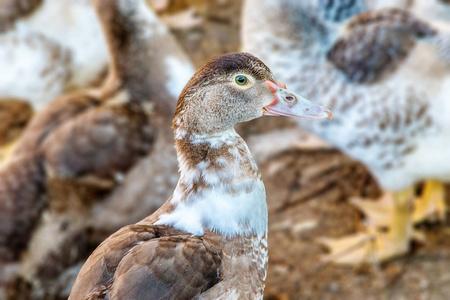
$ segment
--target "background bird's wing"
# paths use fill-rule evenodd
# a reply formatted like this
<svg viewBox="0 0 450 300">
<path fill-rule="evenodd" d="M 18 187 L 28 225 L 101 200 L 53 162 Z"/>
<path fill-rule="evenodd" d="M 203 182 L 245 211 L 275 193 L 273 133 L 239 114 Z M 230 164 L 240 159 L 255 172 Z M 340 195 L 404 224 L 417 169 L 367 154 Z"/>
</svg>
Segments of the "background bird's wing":
<svg viewBox="0 0 450 300">
<path fill-rule="evenodd" d="M 101 104 L 100 100 L 84 93 L 74 93 L 72 94 L 63 96 L 57 99 L 36 114 L 25 129 L 12 154 L 15 155 L 21 155 L 33 153 L 37 153 L 41 144 L 46 138 L 50 134 L 59 126 L 70 119 L 73 118 L 89 109 L 95 108 Z"/>
<path fill-rule="evenodd" d="M 105 105 L 100 107 L 90 110 L 71 119 L 60 126 L 50 135 L 46 139 L 42 146 L 42 154 L 45 160 L 47 170 L 51 176 L 57 177 L 70 178 L 88 175 L 103 177 L 112 177 L 117 173 L 127 171 L 140 158 L 147 155 L 153 143 L 154 132 L 146 114 L 137 106 L 109 106 Z"/>
<path fill-rule="evenodd" d="M 26 247 L 32 232 L 33 227 L 39 222 L 42 210 L 45 208 L 46 202 L 42 195 L 44 188 L 44 182 L 45 176 L 38 160 L 34 157 L 21 157 L 8 162 L 0 168 L 0 261 L 7 261 L 14 260 L 19 258 L 22 250 Z"/>
<path fill-rule="evenodd" d="M 352 153 L 354 157 L 363 161 L 372 169 L 387 169 L 401 166 L 408 155 L 415 151 L 419 142 L 426 136 L 433 135 L 434 122 L 429 97 L 421 90 L 411 85 L 387 85 L 382 89 L 375 87 L 374 91 L 361 90 L 354 94 L 351 101 L 336 107 L 337 123 L 342 124 L 339 114 L 347 110 L 350 105 L 354 105 L 353 112 L 350 116 L 352 122 L 346 124 L 352 131 L 352 136 L 344 139 L 336 134 L 330 133 L 329 138 L 341 148 Z"/>
<path fill-rule="evenodd" d="M 59 98 L 50 106 L 38 113 L 27 126 L 12 152 L 2 163 L 0 170 L 0 258 L 7 260 L 18 259 L 23 250 L 28 244 L 34 228 L 39 223 L 43 210 L 48 207 L 47 175 L 45 171 L 43 158 L 40 152 L 40 147 L 43 140 L 62 124 L 69 119 L 80 114 L 86 110 L 97 106 L 100 102 L 92 97 L 79 93 Z M 63 200 L 68 196 L 64 195 Z"/>
<path fill-rule="evenodd" d="M 437 32 L 432 27 L 425 22 L 419 20 L 409 13 L 405 11 L 394 9 L 374 11 L 361 14 L 351 19 L 346 25 L 344 32 L 337 40 L 327 54 L 328 61 L 343 73 L 349 81 L 369 83 L 380 79 L 387 71 L 395 69 L 408 55 L 414 47 L 417 38 L 421 38 L 434 36 Z"/>
<path fill-rule="evenodd" d="M 104 299 L 109 297 L 115 299 L 190 299 L 217 283 L 221 258 L 220 251 L 216 246 L 200 237 L 194 236 L 167 226 L 132 225 L 122 229 L 103 242 L 91 256 L 81 270 L 73 289 L 70 299 Z"/>
</svg>

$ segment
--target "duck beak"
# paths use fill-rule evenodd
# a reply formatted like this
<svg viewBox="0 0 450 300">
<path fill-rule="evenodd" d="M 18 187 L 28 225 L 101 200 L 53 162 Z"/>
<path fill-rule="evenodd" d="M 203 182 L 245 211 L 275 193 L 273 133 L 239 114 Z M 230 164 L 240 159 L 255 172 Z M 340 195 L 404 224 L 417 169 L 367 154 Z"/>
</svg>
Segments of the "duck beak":
<svg viewBox="0 0 450 300">
<path fill-rule="evenodd" d="M 326 118 L 331 119 L 332 115 L 331 111 L 327 108 L 323 106 L 308 100 L 297 94 L 288 90 L 284 84 L 280 83 L 276 84 L 271 81 L 265 81 L 272 93 L 274 100 L 272 103 L 263 108 L 263 114 L 269 116 L 285 116 L 306 119 L 313 120 Z"/>
</svg>

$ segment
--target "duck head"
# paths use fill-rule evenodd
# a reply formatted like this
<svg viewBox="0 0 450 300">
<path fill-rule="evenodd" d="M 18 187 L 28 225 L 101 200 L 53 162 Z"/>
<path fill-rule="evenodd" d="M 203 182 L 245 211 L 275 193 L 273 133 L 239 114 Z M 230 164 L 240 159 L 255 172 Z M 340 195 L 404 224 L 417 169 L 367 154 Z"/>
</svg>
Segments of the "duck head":
<svg viewBox="0 0 450 300">
<path fill-rule="evenodd" d="M 308 119 L 316 119 L 331 118 L 332 114 L 327 108 L 304 98 L 298 94 L 287 89 L 285 85 L 278 80 L 264 63 L 254 56 L 248 53 L 230 53 L 215 58 L 194 74 L 180 95 L 178 102 L 173 125 L 175 129 L 181 129 L 187 132 L 202 134 L 211 134 L 231 129 L 236 123 L 249 121 L 265 115 L 272 116 L 285 116 Z"/>
</svg>

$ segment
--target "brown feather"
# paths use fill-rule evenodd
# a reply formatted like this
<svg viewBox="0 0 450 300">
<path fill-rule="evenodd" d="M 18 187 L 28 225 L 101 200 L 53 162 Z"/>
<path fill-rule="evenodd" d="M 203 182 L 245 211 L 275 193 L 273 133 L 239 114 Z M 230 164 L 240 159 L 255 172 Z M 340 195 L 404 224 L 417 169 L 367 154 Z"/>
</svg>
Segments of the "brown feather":
<svg viewBox="0 0 450 300">
<path fill-rule="evenodd" d="M 104 241 L 91 256 L 86 264 L 86 267 L 81 270 L 75 283 L 69 299 L 83 299 L 84 296 L 90 294 L 98 294 L 98 289 L 107 292 L 111 291 L 106 286 L 113 288 L 112 283 L 115 279 L 116 270 L 123 259 L 130 251 L 144 242 L 154 239 L 158 239 L 164 237 L 177 236 L 178 239 L 182 236 L 190 236 L 190 234 L 173 228 L 168 226 L 140 225 L 131 225 L 121 229 Z"/>
<path fill-rule="evenodd" d="M 0 218 L 1 222 L 0 231 L 0 265 L 8 261 L 19 259 L 21 252 L 27 245 L 33 229 L 39 221 L 41 214 L 47 203 L 42 195 L 45 190 L 44 172 L 39 159 L 35 157 L 22 157 L 10 161 L 9 164 L 0 168 Z"/>
<path fill-rule="evenodd" d="M 0 99 L 0 120 L 2 120 L 0 123 L 0 147 L 15 140 L 22 132 L 24 128 L 31 118 L 33 114 L 33 110 L 31 106 L 28 102 L 16 99 Z"/>
<path fill-rule="evenodd" d="M 348 80 L 358 82 L 373 82 L 379 80 L 388 71 L 394 70 L 408 55 L 414 47 L 415 40 L 419 38 L 429 37 L 436 34 L 435 30 L 426 23 L 419 20 L 412 15 L 405 11 L 393 9 L 388 10 L 374 11 L 361 14 L 352 19 L 347 26 L 348 33 L 339 39 L 328 53 L 328 60 L 336 66 L 341 71 L 345 74 Z"/>
<path fill-rule="evenodd" d="M 144 156 L 150 151 L 154 138 L 153 130 L 146 114 L 138 107 L 131 105 L 123 106 L 108 106 L 91 110 L 63 124 L 43 143 L 42 149 L 46 164 L 47 172 L 53 176 L 64 177 L 75 177 L 90 174 L 113 179 L 116 173 L 126 172 L 138 159 Z"/>
<path fill-rule="evenodd" d="M 30 14 L 42 4 L 43 0 L 0 0 L 0 32 L 7 30 L 16 20 L 26 16 Z"/>
<path fill-rule="evenodd" d="M 266 80 L 277 82 L 270 70 L 259 60 L 249 54 L 243 53 L 219 57 L 199 71 L 188 84 L 184 91 L 191 89 L 197 98 L 188 98 L 195 110 L 189 111 L 181 122 L 174 121 L 175 130 L 186 130 L 185 134 L 179 134 L 176 138 L 177 155 L 180 161 L 181 177 L 173 196 L 157 211 L 136 225 L 124 227 L 104 241 L 93 253 L 83 266 L 74 285 L 69 299 L 217 299 L 217 297 L 247 299 L 262 298 L 267 267 L 267 209 L 260 175 L 244 141 L 228 127 L 231 122 L 237 123 L 262 115 L 264 105 L 273 101 L 273 94 L 266 85 Z M 192 223 L 199 224 L 200 230 L 188 228 L 189 232 L 175 229 L 184 227 L 171 220 L 163 221 L 165 217 L 177 212 L 176 217 L 190 224 L 191 213 L 188 208 L 183 212 L 183 207 L 200 203 L 208 207 L 208 199 L 202 197 L 210 188 L 219 191 L 213 198 L 223 198 L 238 210 L 243 200 L 256 201 L 241 212 L 245 217 L 234 220 L 232 214 L 229 221 L 236 224 L 229 232 L 215 224 L 215 213 L 220 220 L 219 212 L 207 210 L 198 214 L 192 213 Z M 238 90 L 232 83 L 237 71 L 254 76 L 255 86 L 254 90 Z M 184 123 L 190 117 L 191 124 L 204 122 L 206 127 L 216 120 L 221 131 L 196 133 L 196 127 L 186 127 Z M 217 110 L 226 110 L 233 115 L 217 113 L 217 119 L 206 118 L 202 106 L 194 105 L 203 102 L 215 104 Z M 207 173 L 222 172 L 223 176 L 206 184 Z M 185 104 L 182 93 L 179 102 L 178 114 L 184 114 Z M 204 93 L 205 84 L 214 87 L 209 94 Z M 238 113 L 230 109 L 233 105 L 244 112 Z M 222 206 L 213 202 L 210 206 L 217 210 Z M 154 225 L 155 221 L 175 226 Z M 238 192 L 237 203 L 232 203 Z"/>
</svg>

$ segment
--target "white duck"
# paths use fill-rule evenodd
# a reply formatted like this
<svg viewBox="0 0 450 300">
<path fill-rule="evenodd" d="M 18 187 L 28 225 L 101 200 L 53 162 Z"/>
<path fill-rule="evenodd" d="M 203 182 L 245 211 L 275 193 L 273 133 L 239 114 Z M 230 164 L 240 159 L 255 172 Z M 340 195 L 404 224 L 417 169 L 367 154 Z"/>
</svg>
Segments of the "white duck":
<svg viewBox="0 0 450 300">
<path fill-rule="evenodd" d="M 357 15 L 342 24 L 335 24 L 358 11 L 351 6 L 364 7 L 363 1 L 296 1 L 292 0 L 270 1 L 247 0 L 244 6 L 242 35 L 244 49 L 261 57 L 272 68 L 279 73 L 282 80 L 309 98 L 322 101 L 335 111 L 335 118 L 332 122 L 302 125 L 351 156 L 367 165 L 383 188 L 393 193 L 394 211 L 390 220 L 390 231 L 386 233 L 376 231 L 375 241 L 369 244 L 374 232 L 363 233 L 336 241 L 327 240 L 327 244 L 332 250 L 331 258 L 342 263 L 354 264 L 370 260 L 381 261 L 406 253 L 413 235 L 410 207 L 413 196 L 412 186 L 417 182 L 428 179 L 450 181 L 450 161 L 445 150 L 450 147 L 450 122 L 446 116 L 450 109 L 450 103 L 447 98 L 450 86 L 450 72 L 445 45 L 449 43 L 448 35 L 404 11 L 392 9 L 368 12 Z M 421 217 L 431 210 L 443 216 L 445 212 L 442 184 L 431 180 L 426 186 L 416 214 Z M 336 258 L 334 254 L 353 247 L 359 243 L 364 245 L 356 251 L 347 251 L 350 255 Z"/>
</svg>

